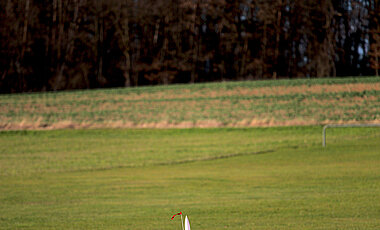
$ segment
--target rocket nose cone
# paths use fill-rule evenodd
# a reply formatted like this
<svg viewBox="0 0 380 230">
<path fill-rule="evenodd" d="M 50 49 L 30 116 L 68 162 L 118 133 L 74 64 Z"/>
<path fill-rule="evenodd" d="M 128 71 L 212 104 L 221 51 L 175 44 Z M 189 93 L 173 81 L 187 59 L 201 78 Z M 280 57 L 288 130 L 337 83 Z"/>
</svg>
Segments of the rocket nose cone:
<svg viewBox="0 0 380 230">
<path fill-rule="evenodd" d="M 187 216 L 186 215 L 185 222 L 185 230 L 190 230 L 190 224 Z"/>
</svg>

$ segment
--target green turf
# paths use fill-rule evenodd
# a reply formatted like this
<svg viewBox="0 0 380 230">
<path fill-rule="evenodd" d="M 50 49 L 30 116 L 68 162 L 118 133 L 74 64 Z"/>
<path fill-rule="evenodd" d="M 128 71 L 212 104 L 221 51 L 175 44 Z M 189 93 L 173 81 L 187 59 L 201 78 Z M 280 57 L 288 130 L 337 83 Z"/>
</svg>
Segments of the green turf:
<svg viewBox="0 0 380 230">
<path fill-rule="evenodd" d="M 181 210 L 188 215 L 193 229 L 380 229 L 380 130 L 375 128 L 334 129 L 328 130 L 327 148 L 321 148 L 321 126 L 305 127 L 260 128 L 246 129 L 191 129 L 157 130 L 142 129 L 130 130 L 67 130 L 45 131 L 14 131 L 0 132 L 0 229 L 180 229 L 179 218 L 170 222 L 170 216 Z"/>
</svg>

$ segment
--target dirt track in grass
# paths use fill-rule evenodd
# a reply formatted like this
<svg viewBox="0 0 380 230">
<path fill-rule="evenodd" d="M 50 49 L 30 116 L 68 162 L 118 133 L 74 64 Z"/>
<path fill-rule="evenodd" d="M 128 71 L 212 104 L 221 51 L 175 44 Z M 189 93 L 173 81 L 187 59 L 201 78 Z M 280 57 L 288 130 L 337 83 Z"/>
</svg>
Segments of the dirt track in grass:
<svg viewBox="0 0 380 230">
<path fill-rule="evenodd" d="M 223 83 L 223 87 L 214 86 L 210 88 L 204 87 L 196 88 L 185 85 L 173 88 L 158 87 L 153 90 L 137 90 L 130 89 L 83 91 L 37 94 L 0 95 L 0 129 L 5 130 L 36 129 L 99 128 L 182 128 L 205 127 L 247 127 L 270 126 L 313 125 L 332 123 L 380 123 L 380 80 L 370 83 L 361 82 L 344 84 L 287 85 L 289 84 L 261 87 L 238 85 Z"/>
</svg>

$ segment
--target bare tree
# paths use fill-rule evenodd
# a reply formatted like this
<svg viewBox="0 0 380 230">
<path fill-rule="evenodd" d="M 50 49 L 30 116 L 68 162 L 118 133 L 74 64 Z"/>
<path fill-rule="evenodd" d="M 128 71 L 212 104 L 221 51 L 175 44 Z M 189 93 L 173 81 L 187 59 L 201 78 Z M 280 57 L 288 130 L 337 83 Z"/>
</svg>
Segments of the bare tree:
<svg viewBox="0 0 380 230">
<path fill-rule="evenodd" d="M 131 45 L 130 32 L 130 27 L 129 27 L 131 15 L 131 9 L 133 6 L 133 1 L 127 0 L 123 1 L 116 1 L 115 7 L 116 5 L 114 23 L 116 26 L 116 34 L 119 38 L 119 46 L 123 54 L 124 58 L 122 66 L 124 79 L 125 79 L 124 86 L 128 87 L 132 85 L 131 73 L 132 71 Z"/>
<path fill-rule="evenodd" d="M 96 73 L 97 81 L 100 86 L 104 85 L 106 80 L 105 79 L 103 75 L 103 56 L 104 48 L 103 50 L 104 42 L 104 14 L 105 14 L 103 10 L 103 0 L 95 0 L 96 9 L 95 22 L 95 32 L 96 46 L 97 66 Z"/>
<path fill-rule="evenodd" d="M 370 60 L 370 64 L 371 68 L 375 70 L 375 75 L 379 77 L 380 61 L 380 9 L 380 5 L 379 1 L 375 0 L 376 1 L 369 1 L 368 7 L 369 13 L 369 30 L 370 40 L 369 38 L 370 44 L 369 50 Z"/>
<path fill-rule="evenodd" d="M 191 18 L 192 24 L 190 28 L 191 30 L 190 34 L 192 35 L 190 43 L 191 43 L 192 62 L 191 77 L 190 82 L 193 83 L 198 79 L 198 64 L 200 52 L 201 42 L 200 36 L 201 28 L 201 24 L 200 22 L 201 18 L 201 14 L 202 0 L 195 0 L 196 4 L 192 5 L 195 6 L 192 11 L 193 13 Z"/>
<path fill-rule="evenodd" d="M 370 46 L 370 53 L 369 51 L 370 59 L 370 64 L 371 68 L 375 70 L 375 75 L 379 77 L 380 61 L 380 26 L 379 24 L 377 28 L 372 30 L 371 32 L 372 38 L 372 43 Z"/>
</svg>

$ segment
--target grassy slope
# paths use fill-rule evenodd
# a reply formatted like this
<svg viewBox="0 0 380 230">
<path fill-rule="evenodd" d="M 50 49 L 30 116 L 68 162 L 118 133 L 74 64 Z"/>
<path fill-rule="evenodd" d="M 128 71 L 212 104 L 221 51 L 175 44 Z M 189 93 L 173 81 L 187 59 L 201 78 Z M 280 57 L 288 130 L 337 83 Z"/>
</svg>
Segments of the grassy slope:
<svg viewBox="0 0 380 230">
<path fill-rule="evenodd" d="M 179 220 L 170 221 L 170 216 L 180 210 L 189 216 L 193 229 L 378 229 L 380 225 L 380 158 L 379 129 L 344 129 L 328 130 L 328 148 L 321 148 L 321 127 L 285 127 L 281 128 L 154 130 L 72 130 L 0 132 L 0 229 L 179 229 Z"/>
<path fill-rule="evenodd" d="M 211 83 L 203 84 L 111 89 L 75 91 L 67 92 L 0 95 L 0 128 L 6 129 L 88 127 L 193 127 L 211 127 L 232 126 L 245 127 L 250 126 L 293 125 L 309 125 L 333 122 L 374 122 L 380 120 L 380 78 L 313 79 L 239 82 Z"/>
</svg>

